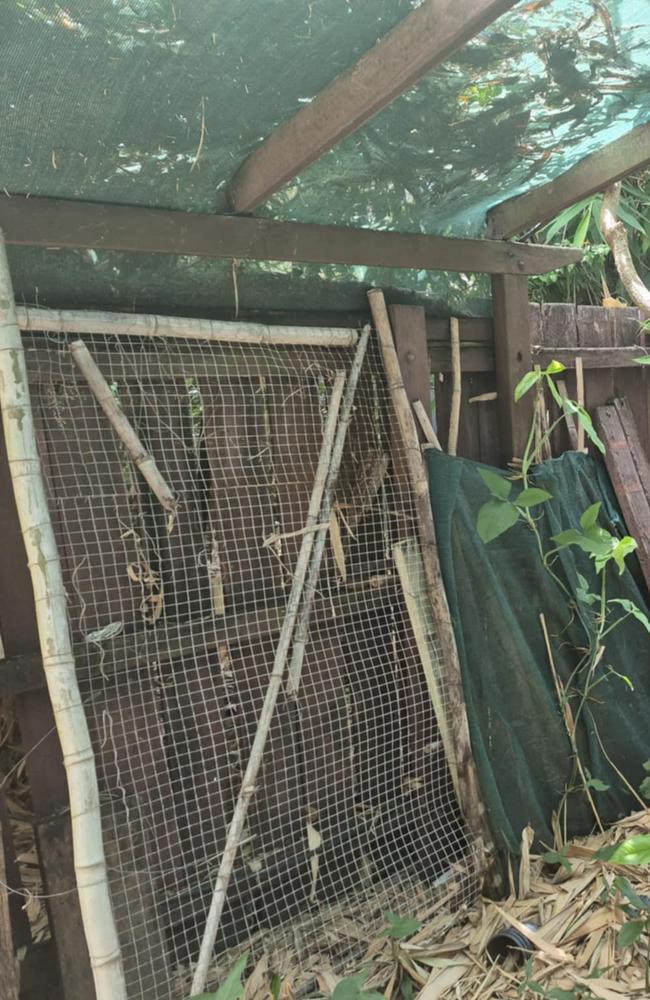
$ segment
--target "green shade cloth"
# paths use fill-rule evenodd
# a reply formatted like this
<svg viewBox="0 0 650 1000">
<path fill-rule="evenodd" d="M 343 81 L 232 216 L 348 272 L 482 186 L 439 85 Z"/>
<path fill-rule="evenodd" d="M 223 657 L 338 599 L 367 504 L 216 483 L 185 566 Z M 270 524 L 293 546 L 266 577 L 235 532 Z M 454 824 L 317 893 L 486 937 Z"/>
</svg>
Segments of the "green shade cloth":
<svg viewBox="0 0 650 1000">
<path fill-rule="evenodd" d="M 558 704 L 539 619 L 543 612 L 553 640 L 554 660 L 564 686 L 579 658 L 576 647 L 585 647 L 585 632 L 576 615 L 589 613 L 584 604 L 573 615 L 562 592 L 543 567 L 533 533 L 521 522 L 486 546 L 476 532 L 477 512 L 490 495 L 479 474 L 479 464 L 431 450 L 427 452 L 431 494 L 441 565 L 458 644 L 473 750 L 491 826 L 500 849 L 517 855 L 523 828 L 530 822 L 540 842 L 553 845 L 550 822 L 571 773 L 571 749 Z M 610 758 L 635 789 L 644 778 L 643 764 L 650 756 L 650 635 L 639 622 L 629 619 L 608 637 L 597 677 L 604 676 L 610 666 L 630 680 L 634 690 L 622 679 L 611 674 L 597 686 L 579 722 L 578 739 L 583 767 L 611 788 L 592 792 L 603 822 L 608 824 L 635 807 L 635 801 L 607 761 L 599 745 L 598 734 Z M 600 524 L 616 534 L 626 533 L 609 480 L 600 463 L 585 455 L 566 453 L 560 458 L 543 463 L 535 470 L 534 483 L 552 494 L 539 524 L 545 550 L 552 548 L 550 537 L 568 528 L 578 528 L 581 514 L 595 501 L 602 501 Z M 553 569 L 574 593 L 578 572 L 588 579 L 591 590 L 599 590 L 592 560 L 575 546 L 562 551 Z M 628 598 L 645 610 L 645 600 L 630 570 L 608 572 L 607 597 Z M 586 835 L 595 821 L 583 792 L 570 795 L 568 835 Z M 570 701 L 575 712 L 577 698 Z"/>
<path fill-rule="evenodd" d="M 69 0 L 5 0 L 0 6 L 0 188 L 16 193 L 208 212 L 217 210 L 224 187 L 245 157 L 279 124 L 288 119 L 416 7 L 420 0 Z M 486 209 L 504 199 L 553 178 L 592 151 L 650 119 L 650 4 L 645 0 L 534 0 L 520 3 L 259 208 L 259 214 L 284 219 L 433 233 L 483 235 Z M 65 254 L 63 267 L 50 251 L 11 251 L 19 298 L 45 305 L 87 304 L 148 309 L 155 288 L 157 311 L 215 311 L 233 301 L 229 262 L 144 257 L 140 260 L 106 252 Z M 330 309 L 364 308 L 363 288 L 375 282 L 408 296 L 432 299 L 432 311 L 483 312 L 488 286 L 484 278 L 327 267 L 245 266 L 239 295 L 240 309 L 311 308 L 315 288 L 326 280 L 342 292 L 330 297 Z"/>
</svg>

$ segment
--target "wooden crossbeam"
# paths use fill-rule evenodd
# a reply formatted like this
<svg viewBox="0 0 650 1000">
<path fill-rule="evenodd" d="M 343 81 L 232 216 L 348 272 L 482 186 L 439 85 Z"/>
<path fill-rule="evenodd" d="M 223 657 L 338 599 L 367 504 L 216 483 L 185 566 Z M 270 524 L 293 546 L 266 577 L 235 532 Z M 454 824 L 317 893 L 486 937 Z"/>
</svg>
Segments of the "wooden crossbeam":
<svg viewBox="0 0 650 1000">
<path fill-rule="evenodd" d="M 380 267 L 528 275 L 545 273 L 581 259 L 578 249 L 381 231 L 183 212 L 100 203 L 0 195 L 0 225 L 8 245 L 72 248 L 170 254 L 246 260 L 268 260 L 375 266 Z"/>
<path fill-rule="evenodd" d="M 603 190 L 613 183 L 650 163 L 650 122 L 638 127 L 586 157 L 570 169 L 552 181 L 503 202 L 489 211 L 487 217 L 489 238 L 502 239 L 522 233 L 553 218 L 564 209 L 589 196 Z"/>
<path fill-rule="evenodd" d="M 425 0 L 350 68 L 338 77 L 291 118 L 276 129 L 240 166 L 229 186 L 228 197 L 232 211 L 243 213 L 251 211 L 348 135 L 356 130 L 505 11 L 514 6 L 515 0 Z"/>
</svg>

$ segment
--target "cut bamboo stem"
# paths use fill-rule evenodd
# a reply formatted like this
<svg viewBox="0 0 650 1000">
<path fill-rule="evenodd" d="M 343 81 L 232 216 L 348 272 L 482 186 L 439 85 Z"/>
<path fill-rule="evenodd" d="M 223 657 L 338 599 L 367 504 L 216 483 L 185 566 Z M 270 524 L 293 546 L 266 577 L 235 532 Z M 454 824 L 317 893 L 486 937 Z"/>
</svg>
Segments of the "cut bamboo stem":
<svg viewBox="0 0 650 1000">
<path fill-rule="evenodd" d="M 138 469 L 165 510 L 172 514 L 176 512 L 177 500 L 159 470 L 153 457 L 147 452 L 85 344 L 81 339 L 69 344 L 69 349 L 77 366 L 84 376 L 91 391 Z"/>
<path fill-rule="evenodd" d="M 258 720 L 255 737 L 228 833 L 217 876 L 191 988 L 192 996 L 204 991 L 229 884 L 243 832 L 249 805 L 252 798 L 278 696 L 280 691 L 306 576 L 314 544 L 314 531 L 307 531 L 303 536 L 293 576 L 293 580 L 264 703 Z M 319 516 L 332 455 L 336 428 L 345 381 L 345 373 L 339 372 L 335 378 L 323 434 L 322 444 L 309 506 L 306 526 L 310 528 L 319 523 Z"/>
<path fill-rule="evenodd" d="M 18 308 L 17 313 L 19 327 L 25 332 L 42 331 L 70 334 L 96 334 L 122 336 L 162 337 L 255 345 L 280 345 L 319 347 L 355 347 L 359 333 L 351 329 L 316 327 L 269 326 L 264 324 L 218 321 L 202 319 L 95 311 Z"/>
<path fill-rule="evenodd" d="M 67 776 L 77 889 L 94 980 L 97 1000 L 126 1000 L 126 989 L 116 928 L 111 906 L 102 838 L 99 798 L 93 751 L 78 687 L 67 616 L 67 601 L 56 542 L 48 509 L 38 453 L 21 338 L 17 322 L 4 239 L 0 234 L 0 399 L 6 448 L 13 489 L 32 581 L 42 662 Z"/>
<path fill-rule="evenodd" d="M 576 384 L 576 393 L 578 405 L 584 408 L 585 404 L 585 387 L 584 380 L 583 361 L 581 357 L 576 357 L 575 362 Z M 577 420 L 577 449 L 580 453 L 585 451 L 585 431 L 582 421 Z"/>
<path fill-rule="evenodd" d="M 452 377 L 452 390 L 451 407 L 448 442 L 448 454 L 453 455 L 457 453 L 462 387 L 462 376 L 460 346 L 460 337 L 459 322 L 457 318 L 451 317 L 450 322 Z"/>
<path fill-rule="evenodd" d="M 576 426 L 576 421 L 573 415 L 564 409 L 564 417 L 570 441 L 571 449 L 575 451 L 578 450 L 578 434 Z M 566 401 L 569 398 L 566 383 L 562 380 L 558 380 L 558 390 L 562 399 Z"/>
<path fill-rule="evenodd" d="M 438 450 L 443 450 L 439 440 L 435 432 L 431 421 L 420 399 L 413 402 L 413 409 L 426 439 L 427 443 Z"/>
<path fill-rule="evenodd" d="M 346 390 L 341 409 L 321 510 L 321 521 L 329 521 L 334 496 L 334 492 L 341 464 L 346 437 L 350 422 L 358 380 L 365 356 L 371 327 L 367 326 L 362 332 L 348 377 Z M 292 655 L 288 673 L 287 694 L 295 698 L 298 691 L 308 636 L 311 610 L 327 536 L 325 532 L 320 532 L 316 538 L 312 555 L 293 641 Z"/>
<path fill-rule="evenodd" d="M 480 795 L 476 770 L 472 754 L 467 716 L 463 693 L 461 671 L 453 628 L 441 573 L 426 468 L 421 454 L 416 427 L 403 381 L 383 293 L 380 289 L 372 289 L 368 294 L 372 315 L 382 354 L 388 386 L 403 445 L 409 479 L 414 501 L 427 595 L 436 629 L 447 685 L 447 706 L 450 736 L 454 749 L 455 763 L 461 797 L 459 803 L 474 841 L 474 854 L 478 869 L 484 866 L 483 849 L 491 843 Z"/>
</svg>

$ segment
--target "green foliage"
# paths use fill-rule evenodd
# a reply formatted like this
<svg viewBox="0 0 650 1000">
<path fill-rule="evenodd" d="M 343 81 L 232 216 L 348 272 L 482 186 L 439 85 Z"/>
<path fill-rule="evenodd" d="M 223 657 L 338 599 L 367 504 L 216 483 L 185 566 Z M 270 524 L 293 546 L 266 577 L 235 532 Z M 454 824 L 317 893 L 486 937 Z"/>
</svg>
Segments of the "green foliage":
<svg viewBox="0 0 650 1000">
<path fill-rule="evenodd" d="M 650 834 L 643 834 L 628 839 L 617 846 L 610 859 L 613 863 L 629 865 L 646 865 L 650 864 Z"/>
<path fill-rule="evenodd" d="M 638 919 L 625 922 L 619 931 L 617 937 L 618 946 L 623 949 L 632 946 L 646 929 L 646 921 L 643 919 Z"/>
<path fill-rule="evenodd" d="M 567 844 L 558 851 L 554 850 L 549 850 L 542 855 L 542 859 L 549 864 L 560 864 L 566 871 L 571 872 L 573 868 L 573 865 L 567 856 L 568 846 Z"/>
<path fill-rule="evenodd" d="M 193 996 L 188 1000 L 241 1000 L 244 990 L 244 986 L 242 982 L 242 977 L 249 959 L 249 952 L 247 951 L 239 958 L 228 974 L 222 985 L 216 991 Z"/>
<path fill-rule="evenodd" d="M 550 499 L 551 495 L 547 491 L 534 487 L 526 487 L 513 501 L 509 500 L 513 486 L 512 481 L 491 470 L 479 468 L 479 473 L 493 497 L 480 508 L 477 519 L 477 529 L 479 536 L 485 544 L 498 537 L 514 525 L 520 518 L 523 512 Z"/>
<path fill-rule="evenodd" d="M 383 932 L 382 936 L 397 940 L 405 940 L 421 929 L 422 925 L 420 921 L 415 918 L 407 917 L 401 917 L 389 911 L 384 915 L 390 926 Z"/>
<path fill-rule="evenodd" d="M 640 793 L 645 799 L 650 799 L 650 760 L 646 760 L 643 765 L 644 770 L 648 776 L 642 782 L 639 788 Z"/>
<path fill-rule="evenodd" d="M 364 991 L 363 986 L 368 976 L 368 970 L 363 970 L 360 972 L 344 978 L 338 983 L 331 996 L 331 1000 L 384 1000 L 383 994 L 373 991 Z"/>
</svg>

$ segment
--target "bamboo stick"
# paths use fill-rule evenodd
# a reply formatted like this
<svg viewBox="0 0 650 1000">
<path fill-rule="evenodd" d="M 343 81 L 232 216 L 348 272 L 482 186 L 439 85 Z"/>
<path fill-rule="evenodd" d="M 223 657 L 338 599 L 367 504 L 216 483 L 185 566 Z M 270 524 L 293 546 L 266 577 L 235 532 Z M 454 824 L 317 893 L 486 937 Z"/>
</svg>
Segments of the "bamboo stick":
<svg viewBox="0 0 650 1000">
<path fill-rule="evenodd" d="M 3 831 L 2 822 L 0 822 L 0 978 L 3 1000 L 19 1000 L 19 994 L 17 966 L 14 950 L 11 917 L 9 903 L 8 879 L 6 867 L 6 861 L 3 843 Z"/>
<path fill-rule="evenodd" d="M 459 804 L 474 840 L 474 855 L 479 869 L 484 866 L 483 849 L 491 843 L 480 795 L 476 770 L 472 754 L 459 660 L 453 628 L 441 573 L 426 470 L 421 453 L 415 424 L 403 382 L 383 293 L 379 288 L 368 291 L 369 302 L 382 353 L 388 386 L 403 445 L 409 478 L 414 500 L 427 595 L 431 608 L 447 682 L 447 704 L 451 738 L 453 742 L 461 796 Z"/>
<path fill-rule="evenodd" d="M 585 404 L 585 387 L 584 380 L 583 361 L 581 357 L 577 356 L 575 360 L 576 388 L 576 400 L 579 406 L 584 408 Z M 577 451 L 581 452 L 585 452 L 585 431 L 581 420 L 577 420 Z"/>
<path fill-rule="evenodd" d="M 351 418 L 357 383 L 364 360 L 371 328 L 366 326 L 361 335 L 350 370 L 345 395 L 343 401 L 324 493 L 321 511 L 321 521 L 329 520 L 336 482 L 338 478 L 346 437 Z M 321 532 L 316 538 L 294 636 L 292 655 L 288 673 L 287 694 L 295 699 L 299 687 L 308 634 L 312 603 L 316 589 L 319 571 L 326 540 L 326 532 Z"/>
<path fill-rule="evenodd" d="M 576 427 L 576 419 L 565 408 L 564 413 L 564 417 L 569 437 L 570 444 L 572 450 L 578 450 L 578 435 Z M 558 390 L 560 395 L 563 400 L 569 399 L 566 383 L 562 380 L 558 380 Z"/>
<path fill-rule="evenodd" d="M 145 449 L 85 344 L 81 339 L 69 344 L 69 349 L 75 362 L 85 378 L 91 391 L 140 472 L 163 507 L 173 515 L 177 508 L 177 501 L 158 468 L 154 459 Z"/>
<path fill-rule="evenodd" d="M 435 432 L 431 421 L 420 399 L 416 400 L 412 405 L 428 444 L 440 451 L 443 450 L 439 440 Z"/>
<path fill-rule="evenodd" d="M 255 737 L 228 833 L 217 876 L 191 988 L 192 995 L 199 994 L 204 990 L 229 883 L 244 827 L 250 801 L 255 791 L 255 786 L 284 673 L 314 541 L 314 531 L 306 531 L 303 537 L 293 576 L 293 580 L 264 703 L 259 716 Z M 336 427 L 345 381 L 345 374 L 339 371 L 335 378 L 323 434 L 321 449 L 307 516 L 307 528 L 317 525 L 332 455 Z"/>
<path fill-rule="evenodd" d="M 274 326 L 261 324 L 151 315 L 78 310 L 51 310 L 18 307 L 16 311 L 20 328 L 25 332 L 44 331 L 71 334 L 98 334 L 116 336 L 140 336 L 181 338 L 194 340 L 259 345 L 281 345 L 319 347 L 354 347 L 359 337 L 355 330 L 341 328 Z"/>
<path fill-rule="evenodd" d="M 62 752 L 68 785 L 76 878 L 82 918 L 94 979 L 97 1000 L 126 1000 L 126 989 L 117 934 L 110 901 L 102 837 L 99 799 L 93 752 L 78 687 L 67 616 L 67 602 L 56 543 L 48 510 L 37 447 L 21 338 L 17 322 L 4 239 L 0 234 L 0 399 L 6 448 L 14 493 L 32 581 L 43 666 Z"/>
<path fill-rule="evenodd" d="M 447 452 L 451 455 L 456 455 L 457 451 L 462 387 L 459 320 L 453 316 L 450 320 L 452 378 L 452 389 L 451 408 Z"/>
</svg>

